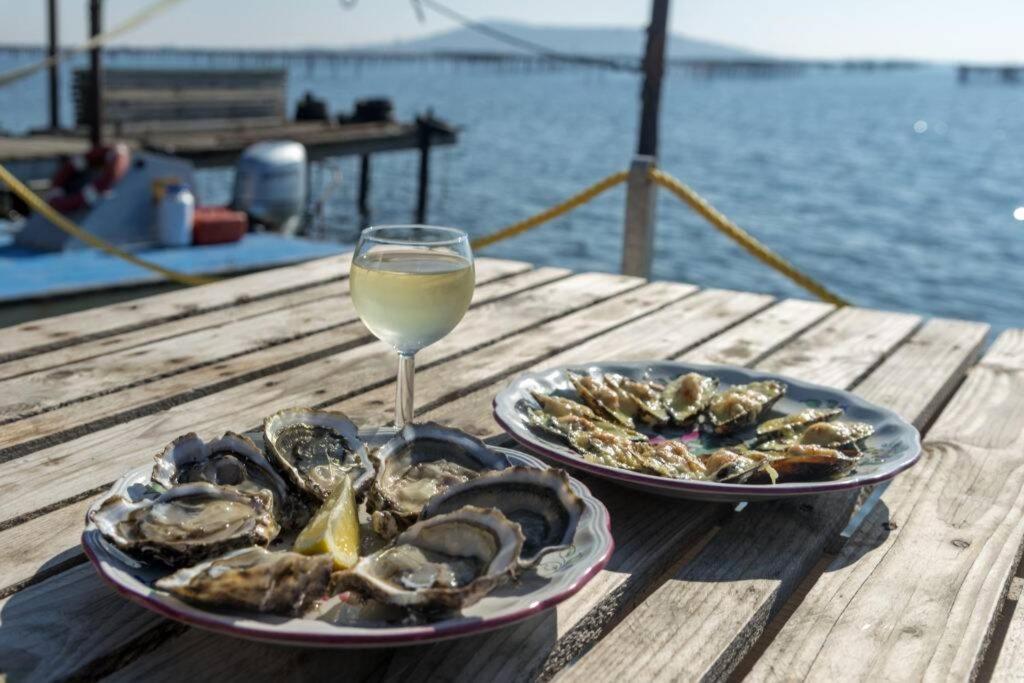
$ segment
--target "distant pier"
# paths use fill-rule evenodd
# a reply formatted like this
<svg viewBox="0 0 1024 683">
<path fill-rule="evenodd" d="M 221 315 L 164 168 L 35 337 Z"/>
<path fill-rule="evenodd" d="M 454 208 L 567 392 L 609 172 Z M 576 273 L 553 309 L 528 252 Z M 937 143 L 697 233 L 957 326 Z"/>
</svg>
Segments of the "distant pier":
<svg viewBox="0 0 1024 683">
<path fill-rule="evenodd" d="M 961 83 L 967 83 L 976 78 L 981 77 L 988 81 L 996 80 L 1006 83 L 1018 83 L 1024 80 L 1024 66 L 1020 65 L 959 65 L 957 71 L 957 80 Z"/>
<path fill-rule="evenodd" d="M 464 68 L 485 68 L 503 72 L 547 72 L 568 69 L 605 69 L 611 67 L 627 71 L 640 68 L 634 56 L 608 56 L 564 55 L 556 57 L 523 53 L 464 51 L 409 52 L 394 50 L 351 50 L 299 49 L 293 50 L 145 47 L 112 47 L 104 52 L 108 64 L 114 67 L 121 58 L 139 67 L 150 61 L 155 66 L 168 64 L 168 60 L 179 66 L 193 65 L 200 68 L 234 68 L 305 67 L 307 71 L 368 67 L 391 63 L 405 63 L 457 70 Z M 866 72 L 913 68 L 925 65 L 917 62 L 896 60 L 822 60 L 669 58 L 665 63 L 669 70 L 700 77 L 762 77 L 789 76 L 811 71 L 849 71 Z M 0 56 L 31 55 L 41 59 L 45 56 L 43 47 L 0 45 Z"/>
</svg>

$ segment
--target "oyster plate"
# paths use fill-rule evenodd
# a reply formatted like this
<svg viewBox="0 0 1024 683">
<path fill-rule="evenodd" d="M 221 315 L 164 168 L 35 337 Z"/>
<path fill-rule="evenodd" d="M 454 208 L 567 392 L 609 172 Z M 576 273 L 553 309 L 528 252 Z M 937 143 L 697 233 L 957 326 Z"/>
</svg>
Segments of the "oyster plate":
<svg viewBox="0 0 1024 683">
<path fill-rule="evenodd" d="M 500 426 L 523 447 L 559 465 L 590 473 L 623 485 L 657 495 L 720 502 L 756 501 L 849 490 L 886 481 L 914 464 L 920 457 L 921 448 L 918 430 L 893 411 L 873 404 L 847 392 L 786 377 L 733 366 L 692 364 L 676 362 L 611 362 L 566 366 L 521 375 L 495 396 L 493 403 L 494 417 Z M 719 391 L 738 384 L 772 379 L 784 382 L 789 387 L 786 395 L 775 404 L 766 417 L 770 418 L 790 414 L 808 407 L 839 407 L 845 411 L 846 419 L 870 423 L 876 432 L 866 440 L 862 459 L 851 473 L 835 479 L 818 481 L 782 482 L 772 485 L 743 484 L 669 478 L 589 462 L 563 441 L 527 423 L 526 408 L 536 406 L 531 390 L 573 398 L 575 394 L 567 373 L 597 375 L 609 372 L 617 373 L 633 379 L 654 380 L 665 383 L 685 373 L 696 372 L 719 379 Z M 718 437 L 690 429 L 668 429 L 658 432 L 666 438 L 679 438 L 694 452 L 699 453 L 752 436 L 753 428 L 731 437 Z M 640 428 L 651 436 L 656 432 Z"/>
<path fill-rule="evenodd" d="M 399 623 L 378 620 L 356 621 L 350 614 L 339 618 L 338 598 L 331 599 L 319 610 L 300 618 L 224 610 L 202 609 L 153 587 L 154 582 L 172 571 L 159 565 L 142 562 L 123 553 L 106 540 L 87 517 L 81 545 L 101 577 L 123 596 L 161 615 L 194 626 L 247 639 L 321 647 L 365 647 L 419 644 L 486 632 L 514 623 L 551 608 L 576 593 L 607 564 L 613 549 L 608 510 L 583 484 L 570 476 L 570 487 L 585 504 L 571 546 L 545 556 L 532 570 L 523 573 L 518 580 L 499 587 L 478 602 L 434 621 Z M 150 463 L 128 472 L 111 487 L 107 497 L 119 495 L 134 501 L 142 496 L 153 469 Z M 519 451 L 491 446 L 494 450 L 506 456 L 512 465 L 543 469 L 549 467 L 540 460 Z M 359 433 L 366 444 L 376 446 L 395 434 L 395 430 L 387 428 Z M 260 433 L 245 434 L 260 445 Z"/>
</svg>

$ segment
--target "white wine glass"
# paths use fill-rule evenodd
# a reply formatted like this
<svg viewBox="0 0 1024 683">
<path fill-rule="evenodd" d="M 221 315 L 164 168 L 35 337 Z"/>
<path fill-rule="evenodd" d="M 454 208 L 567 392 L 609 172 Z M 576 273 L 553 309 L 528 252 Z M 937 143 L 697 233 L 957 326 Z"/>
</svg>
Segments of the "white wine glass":
<svg viewBox="0 0 1024 683">
<path fill-rule="evenodd" d="M 398 353 L 398 367 L 395 424 L 399 429 L 413 419 L 415 353 L 443 338 L 460 322 L 469 306 L 475 283 L 473 260 L 468 234 L 455 228 L 420 225 L 385 225 L 367 228 L 361 234 L 353 256 L 350 272 L 350 293 L 357 312 L 366 327 L 379 339 L 393 347 Z"/>
</svg>

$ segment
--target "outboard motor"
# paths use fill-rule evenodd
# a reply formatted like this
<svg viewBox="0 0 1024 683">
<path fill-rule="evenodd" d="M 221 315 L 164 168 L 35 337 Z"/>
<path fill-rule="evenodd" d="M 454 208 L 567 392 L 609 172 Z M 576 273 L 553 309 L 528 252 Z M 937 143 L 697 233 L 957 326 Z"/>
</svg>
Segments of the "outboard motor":
<svg viewBox="0 0 1024 683">
<path fill-rule="evenodd" d="M 307 183 L 307 163 L 306 150 L 302 144 L 292 141 L 265 141 L 249 146 L 242 154 L 237 163 L 232 207 L 248 214 L 252 222 L 261 224 L 268 229 L 287 234 L 295 234 L 301 226 L 306 205 Z"/>
</svg>

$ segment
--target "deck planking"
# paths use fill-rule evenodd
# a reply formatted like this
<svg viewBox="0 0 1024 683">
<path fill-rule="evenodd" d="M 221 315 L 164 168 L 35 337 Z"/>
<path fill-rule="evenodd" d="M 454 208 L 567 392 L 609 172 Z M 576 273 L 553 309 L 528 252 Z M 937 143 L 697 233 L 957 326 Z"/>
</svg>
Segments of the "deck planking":
<svg viewBox="0 0 1024 683">
<path fill-rule="evenodd" d="M 62 425 L 37 438 L 27 429 L 0 450 L 0 597 L 0 673 L 15 679 L 113 675 L 114 680 L 169 679 L 213 673 L 227 680 L 321 676 L 382 679 L 525 680 L 542 676 L 611 678 L 619 663 L 602 660 L 604 649 L 670 589 L 695 590 L 725 606 L 700 619 L 711 636 L 685 646 L 660 674 L 666 677 L 699 671 L 709 678 L 724 675 L 747 650 L 766 620 L 808 570 L 803 560 L 788 563 L 782 579 L 750 578 L 752 594 L 731 597 L 729 583 L 689 582 L 718 554 L 717 566 L 752 566 L 742 553 L 771 533 L 785 537 L 760 555 L 810 539 L 819 553 L 846 515 L 834 501 L 811 510 L 768 504 L 733 513 L 731 507 L 648 499 L 588 476 L 583 480 L 611 509 L 617 548 L 609 568 L 557 609 L 501 631 L 443 644 L 387 651 L 314 651 L 248 643 L 212 635 L 161 619 L 104 589 L 76 546 L 83 511 L 111 477 L 143 460 L 131 440 L 158 443 L 196 423 L 215 432 L 295 402 L 337 407 L 370 420 L 389 413 L 394 389 L 389 349 L 357 336 L 342 350 L 325 344 L 328 334 L 360 325 L 353 321 L 295 339 L 239 351 L 233 358 L 135 383 L 129 370 L 107 395 L 84 398 L 5 425 L 6 430 L 49 416 L 64 415 Z M 939 320 L 919 326 L 915 317 L 731 292 L 589 274 L 537 273 L 524 264 L 494 261 L 501 274 L 478 291 L 506 289 L 488 302 L 477 300 L 460 331 L 423 355 L 418 384 L 418 415 L 488 436 L 499 433 L 490 418 L 490 398 L 514 373 L 558 364 L 600 359 L 663 358 L 751 365 L 849 387 L 885 403 L 911 406 L 922 425 L 939 412 L 959 383 L 985 333 L 981 326 Z M 21 356 L 29 370 L 19 374 L 0 362 L 0 379 L 36 374 L 135 348 L 161 348 L 168 340 L 220 327 L 227 333 L 253 318 L 339 295 L 343 278 L 282 287 L 280 291 L 167 316 L 167 299 L 142 308 L 138 325 L 121 318 L 91 334 L 83 328 L 63 342 L 46 342 L 23 330 L 7 358 Z M 1012 497 L 1020 481 L 1014 476 L 982 483 L 1001 492 L 992 508 L 1009 512 L 994 524 L 969 489 L 963 503 L 980 515 L 974 526 L 989 534 L 961 585 L 980 607 L 954 606 L 955 622 L 942 633 L 923 634 L 958 675 L 978 665 L 1019 551 L 1024 500 Z M 1019 449 L 1024 416 L 1013 381 L 1024 363 L 1024 336 L 1017 330 L 1002 334 L 960 389 L 951 405 L 999 400 L 1006 419 L 995 429 L 964 423 L 957 430 L 968 450 L 938 460 L 990 462 L 991 452 Z M 629 658 L 656 660 L 667 652 L 658 638 L 637 639 Z M 842 552 L 860 544 L 883 505 L 875 506 Z M 83 422 L 90 408 L 116 398 L 124 401 L 97 421 Z M 37 484 L 41 494 L 28 506 L 9 499 Z M 882 494 L 883 501 L 914 481 L 907 473 Z M 929 525 L 908 525 L 895 534 L 929 536 Z M 67 478 L 52 487 L 29 466 Z M 995 673 L 1012 668 L 1014 650 L 1005 650 Z M 766 532 L 758 535 L 750 511 L 761 509 Z M 88 345 L 110 338 L 111 354 Z M 1012 619 L 1005 637 L 1010 646 L 1019 627 Z M 995 378 L 979 387 L 973 379 L 981 371 Z M 352 383 L 341 391 L 332 380 L 342 376 Z M 194 395 L 186 387 L 189 378 L 201 381 Z M 755 618 L 732 614 L 737 604 Z M 949 653 L 956 636 L 966 645 Z M 223 316 L 205 326 L 201 316 Z M 262 364 L 268 374 L 251 380 Z M 103 451 L 103 464 L 88 457 Z M 694 663 L 680 669 L 679 657 Z"/>
</svg>

